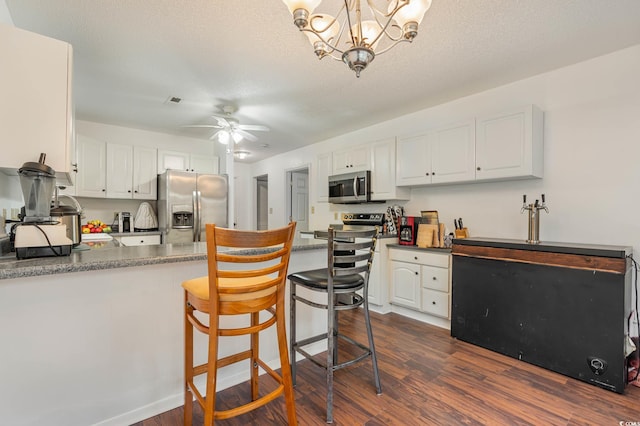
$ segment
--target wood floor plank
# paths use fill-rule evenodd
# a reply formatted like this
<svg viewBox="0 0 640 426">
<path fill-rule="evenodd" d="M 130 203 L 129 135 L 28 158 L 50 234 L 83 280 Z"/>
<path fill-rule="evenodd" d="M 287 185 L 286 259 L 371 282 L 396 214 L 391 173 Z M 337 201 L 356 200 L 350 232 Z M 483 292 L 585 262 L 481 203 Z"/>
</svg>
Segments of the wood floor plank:
<svg viewBox="0 0 640 426">
<path fill-rule="evenodd" d="M 617 425 L 621 422 L 640 422 L 640 387 L 628 386 L 623 396 L 452 338 L 448 331 L 395 314 L 371 314 L 383 392 L 376 396 L 370 360 L 336 372 L 334 388 L 334 425 L 456 425 Z M 326 405 L 325 375 L 322 369 L 306 360 L 298 363 L 297 385 L 295 391 L 299 425 L 324 425 Z M 221 425 L 286 425 L 284 401 L 279 399 L 253 412 L 217 423 Z M 182 426 L 182 406 L 141 422 L 134 426 Z M 365 340 L 364 325 L 358 312 L 341 312 L 340 330 L 360 336 L 358 340 Z M 246 401 L 249 396 L 248 384 L 241 384 L 217 393 L 219 406 L 230 406 L 238 401 Z M 203 417 L 200 408 L 194 403 L 194 425 L 202 425 Z M 266 379 L 261 381 L 261 395 L 271 389 Z"/>
</svg>

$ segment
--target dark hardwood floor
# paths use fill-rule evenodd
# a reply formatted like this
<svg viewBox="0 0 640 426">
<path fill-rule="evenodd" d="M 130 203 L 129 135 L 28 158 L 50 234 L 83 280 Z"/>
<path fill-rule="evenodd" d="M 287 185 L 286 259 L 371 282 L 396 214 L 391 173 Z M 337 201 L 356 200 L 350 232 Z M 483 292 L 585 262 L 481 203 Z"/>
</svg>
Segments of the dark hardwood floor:
<svg viewBox="0 0 640 426">
<path fill-rule="evenodd" d="M 383 394 L 379 396 L 375 394 L 370 360 L 336 372 L 334 388 L 334 425 L 453 425 L 462 424 L 506 425 L 618 425 L 622 422 L 640 422 L 640 387 L 628 386 L 623 396 L 451 338 L 448 331 L 394 314 L 381 315 L 372 314 Z M 299 363 L 296 391 L 296 407 L 299 425 L 325 425 L 325 380 L 322 369 L 306 360 Z M 221 425 L 286 425 L 283 397 L 266 406 L 237 418 L 216 422 Z M 217 393 L 219 409 L 248 399 L 248 385 L 242 384 Z M 181 407 L 135 424 L 135 426 L 182 425 L 183 413 Z M 365 337 L 362 316 L 346 310 L 342 315 L 339 323 L 343 331 L 351 330 Z M 203 419 L 199 405 L 194 403 L 194 425 L 202 425 Z M 272 388 L 270 378 L 263 374 L 261 384 L 261 393 Z"/>
</svg>

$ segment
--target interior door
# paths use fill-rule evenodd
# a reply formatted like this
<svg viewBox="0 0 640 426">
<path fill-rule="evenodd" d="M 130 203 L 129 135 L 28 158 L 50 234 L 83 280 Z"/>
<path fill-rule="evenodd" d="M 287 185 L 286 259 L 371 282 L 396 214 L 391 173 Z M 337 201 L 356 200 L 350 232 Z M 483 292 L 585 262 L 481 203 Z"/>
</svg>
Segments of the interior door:
<svg viewBox="0 0 640 426">
<path fill-rule="evenodd" d="M 298 231 L 303 230 L 308 230 L 309 225 L 308 210 L 308 206 L 309 190 L 308 186 L 309 178 L 307 170 L 291 172 L 290 186 L 291 190 L 291 210 L 290 219 L 297 222 L 296 228 Z"/>
</svg>

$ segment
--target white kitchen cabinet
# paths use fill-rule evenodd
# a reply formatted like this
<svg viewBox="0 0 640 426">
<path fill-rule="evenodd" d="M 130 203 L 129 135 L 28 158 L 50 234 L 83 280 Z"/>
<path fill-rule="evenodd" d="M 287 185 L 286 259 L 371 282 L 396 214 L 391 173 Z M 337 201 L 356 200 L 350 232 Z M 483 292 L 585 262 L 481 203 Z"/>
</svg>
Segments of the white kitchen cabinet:
<svg viewBox="0 0 640 426">
<path fill-rule="evenodd" d="M 449 318 L 450 312 L 450 254 L 418 249 L 407 249 L 389 248 L 389 254 L 391 273 L 391 303 L 413 309 L 442 318 Z"/>
<path fill-rule="evenodd" d="M 316 170 L 315 175 L 317 202 L 328 202 L 328 178 L 332 173 L 332 153 L 327 153 L 316 156 Z"/>
<path fill-rule="evenodd" d="M 419 310 L 421 306 L 421 294 L 420 265 L 416 264 L 397 261 L 392 261 L 390 266 L 391 278 L 391 303 Z"/>
<path fill-rule="evenodd" d="M 127 199 L 132 197 L 133 165 L 133 146 L 110 143 L 106 145 L 107 156 L 106 169 L 106 198 Z"/>
<path fill-rule="evenodd" d="M 133 199 L 153 200 L 157 200 L 157 150 L 154 148 L 135 146 L 133 148 Z"/>
<path fill-rule="evenodd" d="M 161 244 L 161 235 L 136 235 L 135 233 L 129 236 L 119 236 L 113 237 L 123 246 L 132 246 L 153 245 L 157 245 Z"/>
<path fill-rule="evenodd" d="M 388 245 L 398 242 L 396 238 L 378 238 L 377 243 L 369 279 L 368 300 L 370 304 L 375 305 L 376 311 L 385 313 L 390 311 L 389 300 L 388 269 Z"/>
<path fill-rule="evenodd" d="M 102 198 L 106 198 L 106 166 L 107 162 L 106 155 L 106 143 L 83 135 L 77 135 L 77 151 L 78 171 L 76 177 L 76 185 L 75 195 L 83 197 Z"/>
<path fill-rule="evenodd" d="M 447 183 L 469 181 L 475 180 L 475 121 L 471 120 L 436 129 L 430 135 L 432 148 L 431 153 L 432 164 L 431 171 L 431 183 Z"/>
<path fill-rule="evenodd" d="M 168 169 L 189 171 L 193 172 L 202 173 L 219 174 L 219 157 L 211 155 L 194 154 L 183 152 L 162 150 L 158 150 L 158 173 L 162 173 Z"/>
<path fill-rule="evenodd" d="M 474 121 L 472 120 L 435 129 L 421 135 L 411 136 L 399 139 L 397 146 L 396 171 L 396 186 L 411 186 L 469 181 L 473 181 L 475 177 L 475 128 Z"/>
<path fill-rule="evenodd" d="M 0 55 L 2 63 L 0 67 L 0 125 L 5 143 L 5 148 L 0 158 L 0 168 L 9 173 L 14 173 L 26 162 L 37 162 L 42 151 L 46 152 L 46 164 L 55 169 L 59 183 L 69 184 L 70 174 L 72 170 L 73 154 L 72 63 L 72 48 L 70 44 L 11 26 L 0 23 Z"/>
<path fill-rule="evenodd" d="M 370 198 L 375 201 L 398 200 L 406 200 L 410 199 L 410 189 L 405 187 L 396 187 L 396 142 L 395 138 L 389 138 L 384 140 L 373 142 L 370 146 L 371 159 L 370 163 L 371 167 L 371 184 L 373 191 Z"/>
<path fill-rule="evenodd" d="M 409 186 L 431 184 L 432 146 L 427 134 L 423 134 L 399 138 L 397 144 L 396 167 L 396 184 L 400 186 Z"/>
<path fill-rule="evenodd" d="M 77 146 L 78 170 L 76 181 L 75 195 L 94 198 L 133 199 L 155 200 L 157 191 L 157 158 L 156 149 L 122 144 L 108 143 L 82 135 L 78 135 Z"/>
<path fill-rule="evenodd" d="M 333 163 L 333 174 L 338 174 L 369 170 L 370 168 L 370 153 L 368 144 L 356 147 L 342 150 L 334 152 L 332 161 Z"/>
<path fill-rule="evenodd" d="M 543 177 L 543 112 L 533 105 L 523 107 L 497 114 L 476 118 L 476 180 L 497 180 L 538 177 Z"/>
</svg>

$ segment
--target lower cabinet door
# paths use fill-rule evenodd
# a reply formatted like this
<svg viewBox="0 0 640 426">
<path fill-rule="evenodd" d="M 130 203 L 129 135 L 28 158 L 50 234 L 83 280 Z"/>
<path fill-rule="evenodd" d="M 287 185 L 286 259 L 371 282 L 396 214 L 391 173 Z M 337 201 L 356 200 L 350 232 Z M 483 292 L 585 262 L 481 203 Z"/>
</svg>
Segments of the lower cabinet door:
<svg viewBox="0 0 640 426">
<path fill-rule="evenodd" d="M 421 305 L 420 288 L 421 283 L 420 274 L 420 265 L 416 264 L 392 261 L 391 264 L 391 277 L 392 281 L 391 286 L 391 302 L 395 304 L 415 309 L 420 309 Z"/>
<path fill-rule="evenodd" d="M 423 311 L 432 315 L 445 318 L 449 318 L 449 294 L 434 290 L 422 288 L 422 309 Z"/>
</svg>

